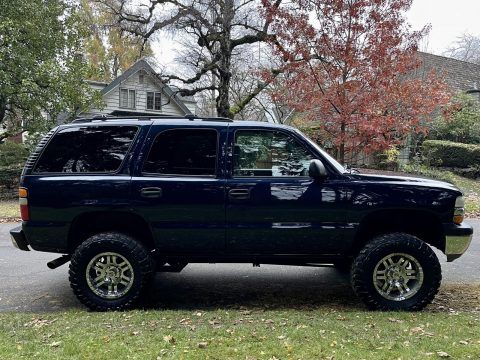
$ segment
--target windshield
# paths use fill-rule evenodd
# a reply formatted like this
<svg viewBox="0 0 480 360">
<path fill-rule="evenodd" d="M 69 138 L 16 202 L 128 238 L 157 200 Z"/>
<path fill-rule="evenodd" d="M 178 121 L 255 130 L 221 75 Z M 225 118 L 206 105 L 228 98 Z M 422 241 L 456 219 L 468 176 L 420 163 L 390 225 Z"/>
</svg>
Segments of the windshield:
<svg viewBox="0 0 480 360">
<path fill-rule="evenodd" d="M 345 168 L 336 160 L 307 136 L 303 133 L 297 129 L 295 129 L 296 132 L 308 141 L 311 146 L 312 146 L 322 154 L 332 166 L 333 166 L 341 173 L 345 173 L 347 172 Z"/>
</svg>

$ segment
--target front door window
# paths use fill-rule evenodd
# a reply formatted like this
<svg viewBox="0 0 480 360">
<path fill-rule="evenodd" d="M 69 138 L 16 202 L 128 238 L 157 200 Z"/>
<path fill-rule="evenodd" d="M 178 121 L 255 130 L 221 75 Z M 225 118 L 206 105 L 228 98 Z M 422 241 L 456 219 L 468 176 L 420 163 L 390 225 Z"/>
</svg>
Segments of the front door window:
<svg viewBox="0 0 480 360">
<path fill-rule="evenodd" d="M 293 137 L 277 131 L 247 130 L 238 130 L 235 134 L 234 157 L 234 164 L 233 175 L 236 177 L 254 177 L 258 176 L 277 177 L 304 177 L 308 176 L 308 169 L 310 162 L 314 157 L 300 144 Z"/>
</svg>

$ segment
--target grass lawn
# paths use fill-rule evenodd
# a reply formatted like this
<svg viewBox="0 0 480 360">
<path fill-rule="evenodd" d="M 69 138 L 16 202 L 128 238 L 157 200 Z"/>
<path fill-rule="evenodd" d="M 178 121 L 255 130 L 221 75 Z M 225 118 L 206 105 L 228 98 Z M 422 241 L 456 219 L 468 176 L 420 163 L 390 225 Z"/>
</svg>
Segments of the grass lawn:
<svg viewBox="0 0 480 360">
<path fill-rule="evenodd" d="M 464 192 L 466 201 L 465 208 L 467 216 L 475 216 L 480 217 L 480 181 L 466 178 L 453 174 L 453 180 L 456 185 Z"/>
<path fill-rule="evenodd" d="M 128 359 L 342 359 L 417 359 L 450 357 L 460 359 L 478 359 L 480 354 L 480 313 L 382 313 L 359 311 L 348 312 L 336 310 L 296 310 L 288 309 L 272 311 L 252 310 L 219 310 L 209 311 L 134 311 L 122 313 L 90 313 L 82 311 L 74 311 L 38 315 L 26 314 L 0 314 L 0 359 L 36 358 L 43 359 L 67 358 L 90 359 L 111 358 Z"/>
<path fill-rule="evenodd" d="M 0 201 L 0 219 L 11 220 L 15 220 L 19 219 L 20 215 L 18 200 L 4 200 Z"/>
</svg>

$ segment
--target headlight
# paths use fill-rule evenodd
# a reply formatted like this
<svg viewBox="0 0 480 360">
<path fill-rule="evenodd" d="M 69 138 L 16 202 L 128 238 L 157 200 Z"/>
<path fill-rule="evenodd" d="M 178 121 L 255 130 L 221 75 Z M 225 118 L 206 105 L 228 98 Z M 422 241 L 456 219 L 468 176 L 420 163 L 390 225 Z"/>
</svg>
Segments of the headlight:
<svg viewBox="0 0 480 360">
<path fill-rule="evenodd" d="M 456 198 L 455 207 L 454 211 L 453 222 L 458 225 L 462 223 L 464 219 L 465 208 L 464 210 L 465 202 L 463 196 L 460 196 Z"/>
</svg>

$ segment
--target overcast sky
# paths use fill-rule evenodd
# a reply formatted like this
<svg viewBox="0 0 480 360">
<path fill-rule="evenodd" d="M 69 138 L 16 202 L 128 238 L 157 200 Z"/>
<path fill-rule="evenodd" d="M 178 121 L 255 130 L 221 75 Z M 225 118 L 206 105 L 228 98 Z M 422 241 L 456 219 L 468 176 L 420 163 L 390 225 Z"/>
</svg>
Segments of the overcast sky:
<svg viewBox="0 0 480 360">
<path fill-rule="evenodd" d="M 442 54 L 457 37 L 466 32 L 480 36 L 480 0 L 414 0 L 411 8 L 407 15 L 408 20 L 414 29 L 419 29 L 426 24 L 431 24 L 432 28 L 429 36 L 426 40 L 427 51 L 437 54 Z"/>
<path fill-rule="evenodd" d="M 418 30 L 427 24 L 431 24 L 432 28 L 428 37 L 421 46 L 421 50 L 430 52 L 441 55 L 457 37 L 466 32 L 480 36 L 480 0 L 414 0 L 411 8 L 407 15 L 408 22 L 412 25 L 413 29 Z M 164 66 L 170 68 L 174 66 L 174 49 L 176 45 L 171 39 L 167 39 L 161 34 L 161 38 L 154 42 L 153 47 L 158 62 Z"/>
</svg>

